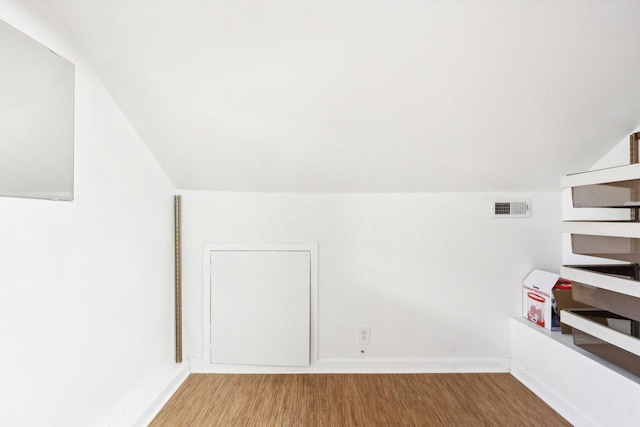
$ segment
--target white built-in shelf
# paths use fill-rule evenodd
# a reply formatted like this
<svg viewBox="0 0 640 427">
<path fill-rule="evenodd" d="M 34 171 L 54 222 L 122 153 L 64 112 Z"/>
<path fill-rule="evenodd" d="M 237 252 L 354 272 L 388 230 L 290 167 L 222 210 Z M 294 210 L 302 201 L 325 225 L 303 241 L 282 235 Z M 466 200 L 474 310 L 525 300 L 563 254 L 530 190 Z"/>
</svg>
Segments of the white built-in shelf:
<svg viewBox="0 0 640 427">
<path fill-rule="evenodd" d="M 640 377 L 635 375 L 613 363 L 574 344 L 572 334 L 563 334 L 559 331 L 550 331 L 522 317 L 517 316 L 512 318 L 515 322 L 524 326 L 540 335 L 546 336 L 546 338 L 572 350 L 573 352 L 598 363 L 620 375 L 634 382 L 640 386 Z M 607 327 L 591 321 L 602 328 L 607 328 Z M 561 316 L 566 316 L 563 311 Z M 620 332 L 617 333 L 624 335 Z"/>
<path fill-rule="evenodd" d="M 613 426 L 637 426 L 640 419 L 640 407 L 637 403 L 640 395 L 640 377 L 635 375 L 608 361 L 573 344 L 572 335 L 561 334 L 560 331 L 550 331 L 523 318 L 511 318 L 511 373 L 564 417 L 573 425 L 582 427 Z"/>
<path fill-rule="evenodd" d="M 615 167 L 568 175 L 561 178 L 561 185 L 563 188 L 616 182 L 640 179 L 640 163 L 636 164 L 633 164 Z"/>
<path fill-rule="evenodd" d="M 573 208 L 640 208 L 640 163 L 622 166 L 569 175 L 561 178 L 561 187 L 571 188 Z M 632 221 L 584 221 L 564 221 L 561 226 L 561 232 L 572 235 L 572 249 L 574 253 L 635 263 L 640 263 L 640 253 L 637 239 L 640 239 L 640 223 Z M 561 277 L 587 286 L 584 292 L 589 292 L 590 287 L 594 289 L 592 305 L 603 308 L 607 308 L 612 312 L 619 311 L 629 316 L 629 310 L 633 311 L 637 305 L 630 306 L 630 302 L 638 303 L 631 298 L 640 298 L 640 282 L 633 280 L 629 277 L 590 270 L 586 268 L 566 266 L 561 269 Z M 586 312 L 582 315 L 579 310 L 562 310 L 561 315 L 561 322 L 574 328 L 574 332 L 581 331 L 612 346 L 602 345 L 590 349 L 628 367 L 626 356 L 617 358 L 625 352 L 618 351 L 611 353 L 610 349 L 619 348 L 640 357 L 640 339 L 595 321 Z M 606 294 L 607 291 L 622 295 Z M 582 342 L 586 347 L 592 344 Z"/>
<path fill-rule="evenodd" d="M 595 272 L 583 269 L 564 266 L 561 269 L 561 277 L 576 282 L 587 284 L 599 288 L 635 297 L 640 299 L 640 282 L 633 280 L 602 273 Z"/>
<path fill-rule="evenodd" d="M 534 331 L 537 335 L 544 336 L 550 341 L 558 344 L 570 349 L 578 355 L 591 360 L 632 381 L 640 386 L 640 377 L 635 375 L 624 369 L 584 349 L 577 346 L 573 343 L 573 334 L 563 334 L 559 331 L 550 331 L 520 316 L 515 316 L 511 320 L 529 330 Z"/>
<path fill-rule="evenodd" d="M 636 355 L 640 356 L 640 340 L 632 336 L 616 330 L 610 327 L 598 323 L 570 311 L 563 310 L 561 313 L 562 322 L 566 324 L 582 331 L 592 336 L 607 342 L 617 347 L 625 350 Z"/>
<path fill-rule="evenodd" d="M 636 222 L 626 221 L 564 221 L 561 227 L 561 231 L 564 233 L 588 235 L 596 236 L 613 237 L 640 238 L 640 224 Z"/>
</svg>

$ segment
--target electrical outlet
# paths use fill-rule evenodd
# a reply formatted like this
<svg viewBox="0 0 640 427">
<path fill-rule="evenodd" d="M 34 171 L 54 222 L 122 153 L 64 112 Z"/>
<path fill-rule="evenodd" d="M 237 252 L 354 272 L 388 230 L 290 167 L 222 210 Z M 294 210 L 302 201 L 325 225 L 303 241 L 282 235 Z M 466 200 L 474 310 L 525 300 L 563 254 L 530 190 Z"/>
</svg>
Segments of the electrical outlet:
<svg viewBox="0 0 640 427">
<path fill-rule="evenodd" d="M 370 344 L 370 334 L 371 328 L 369 327 L 360 327 L 359 330 L 358 340 L 359 344 L 367 345 Z"/>
</svg>

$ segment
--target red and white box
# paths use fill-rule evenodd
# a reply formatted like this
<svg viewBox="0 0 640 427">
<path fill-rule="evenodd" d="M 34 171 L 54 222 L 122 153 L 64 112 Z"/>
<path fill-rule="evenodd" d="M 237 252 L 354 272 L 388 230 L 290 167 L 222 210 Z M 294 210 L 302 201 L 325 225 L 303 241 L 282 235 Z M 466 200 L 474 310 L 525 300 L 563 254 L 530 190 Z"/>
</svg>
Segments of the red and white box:
<svg viewBox="0 0 640 427">
<path fill-rule="evenodd" d="M 523 317 L 538 325 L 550 330 L 560 330 L 560 322 L 559 315 L 552 290 L 559 278 L 558 274 L 535 269 L 523 281 Z"/>
</svg>

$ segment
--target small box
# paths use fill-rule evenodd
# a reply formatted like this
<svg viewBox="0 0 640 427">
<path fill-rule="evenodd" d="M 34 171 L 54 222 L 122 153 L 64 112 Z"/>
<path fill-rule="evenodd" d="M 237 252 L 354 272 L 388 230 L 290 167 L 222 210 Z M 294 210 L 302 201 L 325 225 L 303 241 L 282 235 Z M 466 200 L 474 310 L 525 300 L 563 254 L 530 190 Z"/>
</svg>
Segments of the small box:
<svg viewBox="0 0 640 427">
<path fill-rule="evenodd" d="M 552 290 L 559 278 L 559 274 L 552 273 L 535 269 L 523 281 L 523 317 L 549 330 L 560 330 L 560 319 L 555 300 L 553 296 Z"/>
</svg>

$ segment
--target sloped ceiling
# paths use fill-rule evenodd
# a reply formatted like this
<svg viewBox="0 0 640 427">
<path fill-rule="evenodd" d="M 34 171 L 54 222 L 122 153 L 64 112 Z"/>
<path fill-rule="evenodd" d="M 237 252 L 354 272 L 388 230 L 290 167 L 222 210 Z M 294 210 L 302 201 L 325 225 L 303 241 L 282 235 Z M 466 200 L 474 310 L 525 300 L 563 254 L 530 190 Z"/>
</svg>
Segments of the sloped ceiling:
<svg viewBox="0 0 640 427">
<path fill-rule="evenodd" d="M 345 192 L 496 191 L 557 190 L 560 175 L 586 169 L 640 125 L 640 1 L 292 1 L 114 0 L 73 1 L 57 0 L 38 4 L 70 33 L 121 108 L 178 189 L 241 191 Z"/>
</svg>

